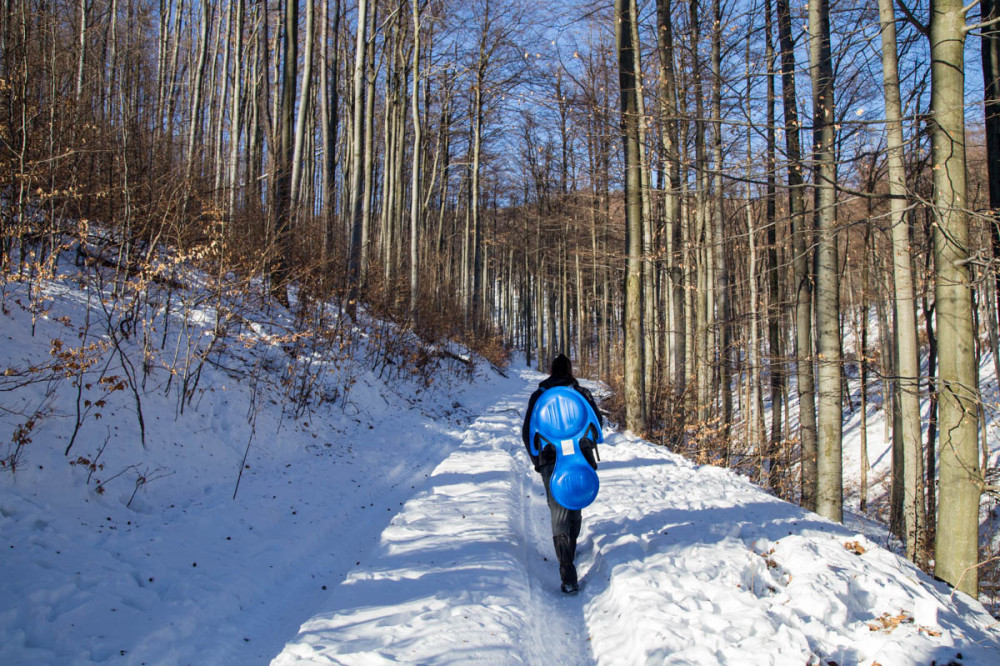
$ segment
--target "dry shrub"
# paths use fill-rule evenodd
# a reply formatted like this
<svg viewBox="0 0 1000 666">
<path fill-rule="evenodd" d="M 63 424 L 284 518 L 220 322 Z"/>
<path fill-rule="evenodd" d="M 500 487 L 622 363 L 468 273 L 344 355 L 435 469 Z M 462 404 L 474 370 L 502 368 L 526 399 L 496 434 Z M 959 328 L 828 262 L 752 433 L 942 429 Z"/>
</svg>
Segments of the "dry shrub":
<svg viewBox="0 0 1000 666">
<path fill-rule="evenodd" d="M 504 343 L 502 336 L 497 333 L 493 333 L 485 336 L 479 336 L 474 339 L 467 345 L 473 352 L 486 360 L 495 367 L 502 368 L 507 366 L 511 360 L 511 348 Z"/>
</svg>

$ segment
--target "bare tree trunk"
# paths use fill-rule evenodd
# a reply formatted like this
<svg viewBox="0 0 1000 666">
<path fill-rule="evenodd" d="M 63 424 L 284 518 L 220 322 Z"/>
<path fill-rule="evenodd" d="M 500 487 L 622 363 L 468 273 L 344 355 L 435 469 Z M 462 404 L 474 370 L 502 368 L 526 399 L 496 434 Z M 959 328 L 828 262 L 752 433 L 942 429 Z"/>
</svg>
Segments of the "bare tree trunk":
<svg viewBox="0 0 1000 666">
<path fill-rule="evenodd" d="M 894 5 L 891 0 L 879 0 L 879 10 L 882 33 L 882 63 L 888 151 L 887 156 L 891 216 L 896 333 L 896 367 L 903 453 L 903 510 L 907 556 L 918 563 L 924 557 L 926 524 L 921 433 L 919 383 L 919 354 L 911 257 L 910 230 L 907 215 L 907 195 L 902 110 L 898 72 Z"/>
<path fill-rule="evenodd" d="M 545 347 L 545 306 L 544 302 L 545 296 L 542 276 L 544 268 L 544 260 L 539 259 L 535 279 L 535 313 L 536 331 L 537 367 L 538 371 L 546 371 L 546 360 L 550 360 L 551 350 Z M 536 224 L 536 251 L 540 246 L 540 224 Z"/>
<path fill-rule="evenodd" d="M 866 513 L 869 487 L 868 475 L 870 468 L 868 449 L 867 426 L 868 392 L 867 388 L 868 368 L 868 348 L 869 330 L 868 321 L 869 307 L 868 303 L 870 252 L 874 252 L 871 240 L 871 222 L 865 228 L 864 249 L 860 292 L 859 297 L 860 302 L 856 310 L 860 332 L 856 336 L 858 341 L 856 346 L 859 370 L 860 395 L 859 422 L 860 470 L 859 508 L 862 514 Z"/>
<path fill-rule="evenodd" d="M 640 435 L 646 430 L 646 421 L 642 326 L 642 240 L 641 164 L 639 150 L 639 133 L 637 95 L 635 75 L 638 52 L 633 41 L 631 0 L 615 0 L 615 27 L 619 66 L 619 81 L 621 94 L 622 134 L 624 143 L 626 176 L 626 242 L 627 262 L 625 296 L 625 363 L 624 370 L 626 417 L 626 428 Z"/>
<path fill-rule="evenodd" d="M 587 312 L 585 302 L 584 280 L 581 265 L 580 254 L 574 254 L 575 268 L 575 277 L 574 284 L 576 292 L 575 296 L 576 304 L 576 316 L 577 324 L 576 328 L 577 348 L 577 358 L 583 361 L 586 357 L 584 331 L 587 320 Z"/>
<path fill-rule="evenodd" d="M 393 43 L 391 60 L 387 55 L 386 88 L 383 119 L 384 137 L 383 156 L 382 207 L 380 225 L 380 241 L 384 279 L 387 285 L 391 283 L 396 266 L 394 261 L 393 248 L 395 243 L 397 198 L 402 195 L 402 188 L 395 180 L 397 173 L 396 165 L 402 158 L 397 149 L 401 144 L 396 137 L 404 130 L 400 125 L 401 118 L 405 118 L 405 112 L 401 115 L 397 110 L 401 102 L 402 91 L 399 84 L 400 54 L 398 20 L 395 14 L 387 31 Z"/>
<path fill-rule="evenodd" d="M 729 301 L 730 279 L 725 248 L 725 220 L 722 164 L 723 160 L 722 137 L 722 110 L 721 101 L 723 84 L 721 66 L 722 18 L 720 0 L 712 0 L 713 25 L 711 47 L 712 87 L 712 126 L 713 194 L 714 204 L 712 218 L 714 243 L 712 247 L 715 278 L 712 288 L 718 293 L 716 299 L 718 312 L 717 335 L 719 366 L 719 378 L 722 406 L 722 435 L 728 439 L 730 425 L 733 419 L 732 377 L 733 369 L 730 346 L 731 330 L 731 314 Z M 756 279 L 756 274 L 751 272 L 751 279 Z"/>
<path fill-rule="evenodd" d="M 533 319 L 532 304 L 533 299 L 529 261 L 529 253 L 525 252 L 523 256 L 523 263 L 521 272 L 519 296 L 520 308 L 520 313 L 522 321 L 523 349 L 524 347 L 526 367 L 531 367 L 533 346 L 532 333 L 532 323 Z"/>
<path fill-rule="evenodd" d="M 363 291 L 368 283 L 371 248 L 373 198 L 374 180 L 375 107 L 376 67 L 374 49 L 374 38 L 368 40 L 365 51 L 365 85 L 363 123 L 362 162 L 361 217 L 360 268 L 359 282 Z M 371 8 L 371 24 L 376 25 L 378 20 L 377 5 Z M 400 115 L 406 115 L 404 107 Z M 401 165 L 401 153 L 397 164 Z"/>
<path fill-rule="evenodd" d="M 79 9 L 80 17 L 78 42 L 79 50 L 77 61 L 77 71 L 75 89 L 75 98 L 78 105 L 81 100 L 83 89 L 85 66 L 87 55 L 87 43 L 88 21 L 87 0 L 79 0 Z"/>
<path fill-rule="evenodd" d="M 684 394 L 685 398 L 683 407 L 680 411 L 698 421 L 701 416 L 698 412 L 700 386 L 698 362 L 698 337 L 699 317 L 697 299 L 696 242 L 696 214 L 691 212 L 692 198 L 689 192 L 687 168 L 680 179 L 681 223 L 682 286 L 684 301 L 683 307 L 684 317 L 684 360 L 686 384 Z M 680 138 L 678 145 L 681 151 L 680 163 L 686 167 L 689 163 L 690 153 L 688 146 L 690 131 L 690 123 L 682 122 L 680 130 Z"/>
<path fill-rule="evenodd" d="M 470 272 L 471 290 L 469 308 L 474 329 L 479 331 L 482 315 L 480 305 L 482 298 L 482 285 L 481 278 L 483 262 L 482 233 L 482 224 L 480 218 L 480 181 L 483 122 L 483 86 L 485 79 L 486 55 L 483 49 L 480 54 L 480 59 L 475 89 L 473 94 L 472 141 L 472 152 L 470 192 L 471 258 Z"/>
<path fill-rule="evenodd" d="M 978 596 L 978 525 L 981 476 L 978 457 L 978 408 L 976 356 L 969 268 L 969 223 L 967 210 L 964 105 L 964 54 L 966 10 L 960 0 L 931 0 L 930 32 L 932 95 L 932 148 L 934 195 L 934 254 L 936 269 L 935 299 L 939 346 L 939 375 L 940 497 L 935 548 L 935 573 L 950 584 L 974 597 Z"/>
<path fill-rule="evenodd" d="M 293 140 L 297 80 L 298 40 L 298 0 L 285 0 L 282 81 L 278 132 L 279 138 L 273 196 L 275 215 L 275 256 L 271 289 L 274 296 L 282 303 L 288 304 L 286 288 L 289 277 L 291 209 L 291 173 L 294 147 Z"/>
<path fill-rule="evenodd" d="M 994 260 L 1000 260 L 1000 26 L 990 21 L 997 21 L 1000 17 L 996 0 L 981 0 L 981 19 L 986 25 L 982 28 L 981 47 L 981 55 L 984 84 L 984 107 L 990 211 L 990 232 Z M 1000 271 L 994 271 L 994 291 L 1000 298 Z M 999 317 L 1000 307 L 994 307 Z"/>
<path fill-rule="evenodd" d="M 213 71 L 208 90 L 214 91 L 214 96 L 208 101 L 210 120 L 214 115 L 214 121 L 209 123 L 213 145 L 212 158 L 214 179 L 212 195 L 216 205 L 222 208 L 224 199 L 223 187 L 228 161 L 224 148 L 226 136 L 231 133 L 223 131 L 226 117 L 225 111 L 230 93 L 229 74 L 229 65 L 233 32 L 234 10 L 234 0 L 229 0 L 226 5 L 225 17 L 221 22 L 215 38 L 215 47 L 212 53 Z M 217 67 L 219 51 L 223 51 L 221 66 Z M 233 76 L 235 86 L 237 76 Z"/>
<path fill-rule="evenodd" d="M 444 253 L 444 228 L 445 212 L 450 207 L 449 200 L 451 177 L 451 169 L 450 138 L 452 119 L 451 105 L 452 101 L 452 77 L 450 72 L 445 73 L 444 99 L 441 106 L 439 129 L 439 140 L 440 151 L 443 157 L 443 163 L 441 169 L 441 183 L 439 195 L 439 206 L 436 237 L 436 247 L 438 253 Z M 442 261 L 435 272 L 435 298 L 440 301 L 444 279 L 443 273 L 451 268 L 449 262 Z M 526 347 L 528 347 L 530 356 L 530 331 L 527 335 Z M 454 243 L 449 243 L 449 249 Z M 526 312 L 531 313 L 529 308 Z"/>
<path fill-rule="evenodd" d="M 245 19 L 245 0 L 237 0 L 237 6 L 234 30 L 234 86 L 231 110 L 230 137 L 230 151 L 228 163 L 228 188 L 227 217 L 230 221 L 234 220 L 239 177 L 240 141 L 244 123 L 242 113 L 243 106 L 244 46 L 243 34 Z"/>
<path fill-rule="evenodd" d="M 926 512 L 928 537 L 936 534 L 937 500 L 937 452 L 938 392 L 936 383 L 938 348 L 934 324 L 934 306 L 928 298 L 928 289 L 924 289 L 921 295 L 925 332 L 928 342 L 927 352 L 928 382 L 928 413 L 925 455 L 927 502 Z M 933 254 L 928 252 L 927 259 L 928 268 L 932 260 Z M 929 217 L 929 210 L 925 213 Z"/>
<path fill-rule="evenodd" d="M 191 95 L 190 115 L 185 160 L 185 194 L 184 209 L 186 212 L 191 194 L 190 188 L 194 170 L 196 146 L 200 145 L 202 117 L 202 99 L 207 60 L 212 11 L 211 3 L 207 0 L 203 0 L 201 14 L 201 25 L 199 34 L 197 63 L 194 72 L 193 89 Z"/>
<path fill-rule="evenodd" d="M 262 7 L 253 4 L 251 10 L 256 33 L 249 69 L 248 111 L 250 115 L 247 132 L 247 146 L 245 158 L 243 162 L 247 174 L 246 187 L 247 191 L 245 199 L 248 210 L 252 211 L 260 221 L 262 228 L 255 230 L 265 237 L 269 234 L 266 211 L 263 205 L 263 196 L 262 177 L 265 173 L 263 154 L 266 109 L 270 86 L 266 57 L 268 40 L 267 35 L 268 31 Z"/>
<path fill-rule="evenodd" d="M 348 280 L 350 291 L 348 302 L 352 315 L 362 287 L 361 280 L 362 229 L 363 223 L 362 213 L 364 185 L 363 162 L 364 134 L 365 84 L 367 28 L 368 16 L 367 0 L 359 0 L 356 34 L 355 57 L 353 80 L 353 118 L 351 152 L 351 238 L 348 262 Z"/>
<path fill-rule="evenodd" d="M 680 163 L 678 150 L 677 91 L 674 56 L 672 12 L 671 0 L 657 0 L 657 28 L 660 69 L 660 83 L 661 149 L 666 163 L 667 179 L 663 211 L 666 279 L 663 288 L 667 302 L 666 311 L 666 333 L 662 358 L 663 376 L 673 387 L 675 401 L 679 400 L 684 390 L 684 360 L 683 303 L 684 299 L 682 270 L 680 266 L 678 247 L 680 221 Z M 675 413 L 683 415 L 683 410 L 675 409 Z M 684 424 L 678 424 L 681 432 Z"/>
<path fill-rule="evenodd" d="M 166 107 L 165 114 L 166 129 L 164 133 L 165 137 L 173 137 L 176 105 L 180 97 L 178 93 L 178 83 L 181 35 L 184 29 L 185 0 L 179 0 L 175 15 L 173 30 L 173 47 L 170 55 L 168 71 L 164 93 Z"/>
<path fill-rule="evenodd" d="M 776 0 L 781 57 L 785 139 L 788 161 L 789 212 L 793 229 L 793 268 L 796 298 L 795 303 L 795 337 L 797 388 L 799 395 L 799 417 L 801 460 L 801 505 L 810 510 L 816 509 L 817 475 L 816 421 L 814 377 L 812 363 L 812 277 L 810 273 L 812 233 L 805 214 L 801 152 L 795 83 L 796 66 L 788 0 Z"/>
<path fill-rule="evenodd" d="M 314 0 L 306 0 L 306 33 L 303 76 L 303 87 L 295 127 L 291 177 L 291 204 L 294 210 L 298 210 L 300 203 L 301 175 L 304 158 L 304 149 L 306 128 L 312 115 L 311 97 L 312 83 L 313 57 L 315 40 L 314 17 Z"/>
<path fill-rule="evenodd" d="M 762 411 L 760 371 L 759 301 L 757 243 L 757 231 L 751 204 L 752 200 L 751 185 L 753 178 L 751 162 L 751 134 L 748 130 L 747 143 L 747 182 L 745 187 L 747 235 L 749 246 L 747 265 L 747 274 L 749 282 L 749 321 L 750 333 L 746 358 L 748 366 L 747 375 L 749 387 L 746 412 L 747 442 L 751 450 L 763 459 L 764 443 L 761 433 Z M 765 470 L 761 468 L 759 477 L 764 478 Z"/>
<path fill-rule="evenodd" d="M 324 17 L 322 21 L 324 34 L 321 62 L 321 113 L 323 152 L 324 220 L 324 242 L 325 270 L 334 250 L 334 242 L 337 237 L 338 219 L 336 175 L 337 167 L 337 141 L 339 129 L 339 93 L 340 61 L 339 38 L 341 18 L 341 0 L 328 0 L 324 0 Z M 330 1 L 334 2 L 334 16 L 332 22 L 327 22 L 328 5 Z M 333 44 L 332 55 L 328 54 L 330 40 L 326 36 L 326 26 L 330 27 Z"/>
<path fill-rule="evenodd" d="M 155 116 L 153 131 L 153 141 L 161 139 L 164 126 L 164 101 L 169 73 L 169 60 L 168 55 L 170 48 L 171 22 L 175 20 L 172 0 L 159 0 L 157 55 L 156 69 L 157 73 L 157 82 L 154 112 Z M 81 7 L 85 6 L 86 0 L 81 0 Z M 81 34 L 81 40 L 85 39 Z"/>
<path fill-rule="evenodd" d="M 412 12 L 414 35 L 412 62 L 412 94 L 411 99 L 412 119 L 414 135 L 411 174 L 410 245 L 410 297 L 409 308 L 411 319 L 415 322 L 417 317 L 419 300 L 419 285 L 418 238 L 420 230 L 421 196 L 421 141 L 420 90 L 420 0 L 412 0 Z"/>
<path fill-rule="evenodd" d="M 760 462 L 758 480 L 763 483 L 769 474 L 765 467 L 770 463 L 770 453 L 763 437 L 763 407 L 761 395 L 760 293 L 757 243 L 758 231 L 753 210 L 753 201 L 751 185 L 754 179 L 753 160 L 753 130 L 748 125 L 746 137 L 746 154 L 745 212 L 748 245 L 747 266 L 747 278 L 749 282 L 749 324 L 750 330 L 746 353 L 747 383 L 745 416 L 747 443 L 751 452 L 757 455 Z M 746 41 L 745 66 L 746 94 L 746 109 L 752 108 L 753 81 L 751 41 L 749 32 Z"/>
<path fill-rule="evenodd" d="M 833 520 L 842 521 L 843 503 L 842 446 L 842 383 L 839 290 L 839 268 L 836 223 L 836 180 L 833 71 L 830 48 L 829 13 L 828 0 L 812 0 L 809 5 L 810 65 L 813 93 L 814 188 L 816 193 L 816 215 L 818 236 L 816 271 L 816 314 L 818 366 L 818 404 L 817 513 Z"/>
<path fill-rule="evenodd" d="M 656 357 L 655 353 L 656 343 L 654 333 L 655 308 L 653 300 L 655 263 L 651 260 L 652 250 L 652 216 L 650 176 L 650 169 L 645 147 L 647 134 L 644 84 L 640 56 L 640 42 L 638 24 L 638 10 L 636 0 L 630 0 L 630 15 L 636 18 L 631 22 L 632 38 L 636 56 L 633 61 L 636 90 L 640 176 L 639 189 L 642 209 L 642 276 L 641 280 L 642 288 L 642 317 L 643 381 L 644 391 L 654 386 Z"/>
<path fill-rule="evenodd" d="M 713 226 L 710 218 L 708 197 L 709 185 L 709 171 L 705 145 L 706 130 L 701 59 L 699 52 L 701 29 L 699 10 L 700 0 L 689 0 L 689 29 L 691 42 L 692 74 L 692 93 L 695 103 L 694 139 L 695 149 L 695 211 L 691 218 L 694 229 L 689 235 L 692 250 L 693 290 L 693 306 L 691 310 L 690 323 L 694 330 L 694 368 L 689 372 L 697 380 L 697 422 L 707 424 L 711 417 L 712 385 L 711 366 L 709 359 L 711 346 L 709 340 L 715 309 L 713 305 L 714 293 L 712 239 Z"/>
<path fill-rule="evenodd" d="M 276 133 L 277 145 L 275 152 L 274 185 L 272 196 L 274 215 L 274 253 L 271 283 L 271 294 L 282 303 L 288 303 L 288 296 L 286 290 L 289 276 L 291 216 L 291 176 L 295 114 L 295 92 L 298 73 L 298 3 L 294 0 L 286 0 L 282 45 L 282 77 Z"/>
<path fill-rule="evenodd" d="M 778 462 L 782 437 L 782 409 L 785 386 L 785 367 L 784 363 L 781 324 L 781 300 L 777 243 L 776 179 L 775 82 L 775 58 L 773 40 L 772 4 L 767 0 L 765 4 L 765 56 L 767 71 L 766 191 L 766 217 L 768 306 L 767 310 L 769 355 L 771 414 L 772 421 L 768 449 L 768 486 L 782 496 L 781 470 Z"/>
</svg>

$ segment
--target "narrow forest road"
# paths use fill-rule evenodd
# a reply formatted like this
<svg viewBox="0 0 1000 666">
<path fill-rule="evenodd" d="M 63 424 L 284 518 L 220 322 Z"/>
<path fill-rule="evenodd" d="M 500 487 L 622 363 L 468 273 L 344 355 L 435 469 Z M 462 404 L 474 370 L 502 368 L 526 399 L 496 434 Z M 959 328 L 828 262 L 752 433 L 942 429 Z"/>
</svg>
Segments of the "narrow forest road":
<svg viewBox="0 0 1000 666">
<path fill-rule="evenodd" d="M 503 397 L 465 430 L 461 447 L 439 464 L 383 532 L 375 551 L 331 595 L 329 609 L 309 619 L 273 662 L 277 665 L 309 663 L 528 663 L 593 663 L 583 613 L 584 596 L 567 597 L 559 591 L 559 578 L 553 555 L 544 490 L 523 451 L 519 435 L 523 411 L 534 384 L 526 384 L 522 394 Z"/>
<path fill-rule="evenodd" d="M 374 550 L 330 595 L 323 610 L 306 620 L 271 664 L 591 664 L 595 663 L 748 664 L 925 664 L 930 663 L 995 664 L 1000 660 L 1000 630 L 979 605 L 932 581 L 909 564 L 858 534 L 769 495 L 725 470 L 695 465 L 641 440 L 611 432 L 601 451 L 601 495 L 586 511 L 577 560 L 584 587 L 574 598 L 560 594 L 543 488 L 524 453 L 518 433 L 527 399 L 539 375 L 523 370 L 524 389 L 501 397 L 461 433 L 462 444 L 435 468 L 383 532 Z"/>
</svg>

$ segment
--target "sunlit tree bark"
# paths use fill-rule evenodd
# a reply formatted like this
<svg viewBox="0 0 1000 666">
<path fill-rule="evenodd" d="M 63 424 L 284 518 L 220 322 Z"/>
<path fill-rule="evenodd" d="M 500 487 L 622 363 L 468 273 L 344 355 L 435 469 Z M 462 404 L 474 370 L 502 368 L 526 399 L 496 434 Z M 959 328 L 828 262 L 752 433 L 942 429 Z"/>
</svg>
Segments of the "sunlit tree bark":
<svg viewBox="0 0 1000 666">
<path fill-rule="evenodd" d="M 817 513 L 841 522 L 843 507 L 842 436 L 843 415 L 842 410 L 843 389 L 842 384 L 839 291 L 839 261 L 837 225 L 837 198 L 836 191 L 837 171 L 835 150 L 834 87 L 830 40 L 829 9 L 828 0 L 811 0 L 809 5 L 810 69 L 813 92 L 813 135 L 815 207 L 816 228 L 818 232 L 816 270 L 816 314 L 818 373 L 817 466 Z"/>
<path fill-rule="evenodd" d="M 618 55 L 622 136 L 624 142 L 626 177 L 626 248 L 627 258 L 625 298 L 625 381 L 626 427 L 637 434 L 646 431 L 646 421 L 642 327 L 642 212 L 639 143 L 637 92 L 635 77 L 635 60 L 639 56 L 632 40 L 632 23 L 635 19 L 632 14 L 630 0 L 615 0 L 615 26 Z"/>
<path fill-rule="evenodd" d="M 660 80 L 661 149 L 666 163 L 666 174 L 665 201 L 663 206 L 665 257 L 663 290 L 666 302 L 666 332 L 662 364 L 665 370 L 661 375 L 674 387 L 675 397 L 679 398 L 684 389 L 684 352 L 682 271 L 678 263 L 678 251 L 681 204 L 680 197 L 680 164 L 678 148 L 677 93 L 673 37 L 672 0 L 657 0 L 657 26 Z M 676 410 L 677 414 L 682 415 L 684 410 Z"/>
<path fill-rule="evenodd" d="M 367 0 L 359 0 L 355 47 L 355 57 L 353 79 L 353 107 L 351 149 L 351 188 L 350 245 L 348 263 L 348 280 L 351 291 L 348 304 L 353 308 L 360 294 L 362 264 L 363 218 L 362 214 L 364 185 L 363 160 L 364 136 L 365 82 L 368 11 Z"/>
<path fill-rule="evenodd" d="M 931 0 L 930 30 L 932 97 L 932 168 L 934 187 L 934 254 L 936 269 L 935 298 L 939 361 L 939 498 L 935 553 L 935 573 L 955 587 L 973 596 L 978 596 L 978 538 L 980 489 L 981 479 L 978 457 L 978 436 L 979 418 L 975 340 L 969 267 L 969 223 L 966 175 L 964 100 L 964 48 L 966 29 L 966 11 L 961 0 Z"/>
<path fill-rule="evenodd" d="M 899 83 L 895 14 L 892 0 L 879 0 L 879 10 L 882 33 L 882 56 L 887 145 L 887 163 L 890 198 L 896 330 L 896 367 L 901 428 L 900 438 L 903 449 L 903 507 L 906 551 L 909 558 L 915 561 L 923 556 L 925 523 L 922 446 L 921 437 L 919 379 L 919 352 L 911 259 L 911 237 L 907 212 L 907 195 L 902 108 Z"/>
<path fill-rule="evenodd" d="M 419 294 L 419 272 L 418 241 L 421 228 L 421 169 L 422 141 L 420 106 L 420 86 L 421 82 L 420 59 L 421 46 L 420 41 L 420 0 L 412 0 L 412 14 L 414 37 L 412 60 L 412 83 L 411 102 L 413 133 L 413 142 L 411 171 L 410 234 L 410 294 L 409 309 L 411 318 L 415 320 L 418 314 Z"/>
</svg>

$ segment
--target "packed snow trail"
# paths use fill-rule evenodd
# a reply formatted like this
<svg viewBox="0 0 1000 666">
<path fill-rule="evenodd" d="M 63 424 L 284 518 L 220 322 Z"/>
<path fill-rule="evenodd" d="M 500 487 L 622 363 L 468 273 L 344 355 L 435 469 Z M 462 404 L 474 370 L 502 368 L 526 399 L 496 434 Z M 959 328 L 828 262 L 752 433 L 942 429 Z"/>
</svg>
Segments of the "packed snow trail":
<svg viewBox="0 0 1000 666">
<path fill-rule="evenodd" d="M 443 460 L 386 529 L 372 555 L 332 592 L 326 609 L 306 621 L 271 664 L 278 666 L 309 664 L 469 663 L 524 664 L 883 664 L 1000 664 L 1000 630 L 979 604 L 932 581 L 910 564 L 848 529 L 774 498 L 727 471 L 693 464 L 641 440 L 611 432 L 601 451 L 601 494 L 585 512 L 577 563 L 584 585 L 581 595 L 566 598 L 559 591 L 543 490 L 524 453 L 518 434 L 525 404 L 538 375 L 525 371 L 526 389 L 517 395 L 504 397 L 466 429 L 461 447 Z"/>
<path fill-rule="evenodd" d="M 580 598 L 566 598 L 559 591 L 558 571 L 551 554 L 551 539 L 543 487 L 526 473 L 530 470 L 518 434 L 529 390 L 513 398 L 503 398 L 466 430 L 462 447 L 445 459 L 386 529 L 369 563 L 353 571 L 332 596 L 330 609 L 303 623 L 299 634 L 272 663 L 276 665 L 310 663 L 465 663 L 530 664 L 551 663 L 554 654 L 566 663 L 592 663 Z"/>
</svg>

